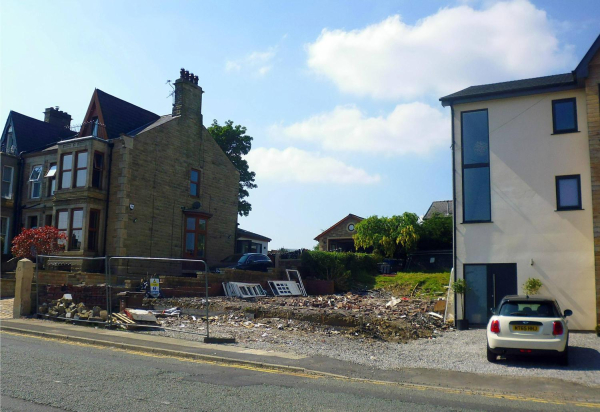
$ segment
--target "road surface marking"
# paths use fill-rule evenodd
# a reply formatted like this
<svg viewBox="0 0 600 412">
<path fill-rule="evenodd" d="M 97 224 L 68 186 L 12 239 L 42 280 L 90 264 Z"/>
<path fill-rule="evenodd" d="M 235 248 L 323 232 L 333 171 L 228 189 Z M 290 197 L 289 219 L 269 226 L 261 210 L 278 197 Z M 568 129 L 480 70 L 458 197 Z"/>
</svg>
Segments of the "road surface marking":
<svg viewBox="0 0 600 412">
<path fill-rule="evenodd" d="M 309 379 L 322 379 L 326 378 L 332 380 L 378 385 L 393 386 L 423 391 L 428 390 L 433 390 L 446 393 L 467 395 L 526 402 L 530 402 L 543 403 L 555 405 L 570 405 L 596 409 L 600 409 L 600 403 L 595 403 L 575 401 L 561 401 L 536 398 L 518 395 L 500 394 L 481 392 L 465 389 L 453 389 L 406 383 L 347 377 L 315 371 L 311 373 L 305 373 L 297 371 L 291 371 L 273 368 L 254 366 L 239 364 L 231 364 L 224 361 L 215 361 L 200 359 L 196 359 L 180 356 L 159 354 L 87 343 L 77 342 L 56 338 L 5 331 L 1 331 L 1 333 L 11 335 L 77 346 L 122 352 L 140 356 L 164 359 L 173 359 L 183 362 L 203 364 L 209 364 L 218 366 L 248 370 L 259 372 L 308 378 Z"/>
</svg>

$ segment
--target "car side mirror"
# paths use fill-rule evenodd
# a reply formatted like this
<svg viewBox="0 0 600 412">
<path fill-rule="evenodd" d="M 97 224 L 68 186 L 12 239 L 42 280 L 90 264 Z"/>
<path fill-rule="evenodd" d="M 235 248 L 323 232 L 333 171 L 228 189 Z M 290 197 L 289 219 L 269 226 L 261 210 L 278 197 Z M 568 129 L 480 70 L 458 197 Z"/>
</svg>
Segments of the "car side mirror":
<svg viewBox="0 0 600 412">
<path fill-rule="evenodd" d="M 564 311 L 564 317 L 572 316 L 573 313 L 572 310 L 568 309 Z"/>
</svg>

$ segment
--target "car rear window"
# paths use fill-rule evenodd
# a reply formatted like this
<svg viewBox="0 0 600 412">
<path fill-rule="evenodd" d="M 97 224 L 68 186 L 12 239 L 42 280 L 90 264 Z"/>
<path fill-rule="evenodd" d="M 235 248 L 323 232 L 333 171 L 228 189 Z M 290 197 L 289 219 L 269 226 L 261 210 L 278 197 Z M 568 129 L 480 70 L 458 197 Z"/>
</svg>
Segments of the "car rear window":
<svg viewBox="0 0 600 412">
<path fill-rule="evenodd" d="M 531 302 L 527 301 L 523 302 L 515 302 L 512 301 L 506 302 L 501 306 L 499 313 L 502 316 L 512 316 L 535 317 L 556 317 L 560 316 L 557 311 L 554 304 L 551 302 Z"/>
</svg>

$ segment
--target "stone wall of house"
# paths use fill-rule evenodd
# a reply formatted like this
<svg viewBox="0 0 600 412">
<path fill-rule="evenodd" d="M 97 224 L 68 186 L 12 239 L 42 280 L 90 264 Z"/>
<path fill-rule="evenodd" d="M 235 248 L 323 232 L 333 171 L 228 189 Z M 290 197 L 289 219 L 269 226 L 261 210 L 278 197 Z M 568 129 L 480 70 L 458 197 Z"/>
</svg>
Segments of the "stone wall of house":
<svg viewBox="0 0 600 412">
<path fill-rule="evenodd" d="M 600 100 L 599 92 L 600 84 L 600 53 L 598 53 L 590 63 L 589 68 L 589 74 L 586 80 L 586 99 L 589 143 L 590 149 L 592 188 L 593 217 L 594 233 L 595 265 L 596 307 L 596 322 L 600 325 Z"/>
<path fill-rule="evenodd" d="M 348 231 L 348 225 L 353 224 L 355 225 L 360 222 L 360 220 L 352 217 L 348 217 L 348 218 L 338 224 L 336 227 L 319 239 L 319 250 L 324 251 L 328 251 L 328 239 L 338 238 L 339 239 L 350 239 L 355 232 Z"/>
<path fill-rule="evenodd" d="M 111 181 L 110 216 L 116 216 L 109 224 L 109 232 L 114 234 L 116 242 L 112 249 L 120 256 L 139 256 L 181 258 L 183 254 L 184 228 L 184 210 L 191 210 L 195 202 L 200 202 L 201 207 L 193 211 L 209 215 L 207 226 L 206 256 L 208 262 L 216 262 L 233 253 L 237 220 L 237 199 L 239 176 L 238 172 L 207 131 L 202 127 L 198 118 L 180 116 L 134 137 L 130 149 L 123 146 L 114 148 L 113 167 L 120 167 L 118 177 Z M 200 197 L 190 196 L 190 168 L 201 170 Z M 148 266 L 140 262 L 129 262 L 129 270 L 137 266 Z"/>
</svg>

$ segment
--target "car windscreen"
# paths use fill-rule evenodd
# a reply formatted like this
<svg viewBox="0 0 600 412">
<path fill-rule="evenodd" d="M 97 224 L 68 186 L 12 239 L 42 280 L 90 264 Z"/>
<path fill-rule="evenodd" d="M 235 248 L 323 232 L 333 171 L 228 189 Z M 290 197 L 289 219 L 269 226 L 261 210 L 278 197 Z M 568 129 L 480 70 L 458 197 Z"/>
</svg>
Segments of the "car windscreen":
<svg viewBox="0 0 600 412">
<path fill-rule="evenodd" d="M 248 255 L 245 255 L 243 256 L 239 259 L 238 264 L 242 264 L 245 263 L 248 258 Z"/>
<path fill-rule="evenodd" d="M 541 302 L 529 301 L 510 301 L 504 303 L 501 307 L 499 313 L 500 316 L 512 316 L 535 317 L 558 317 L 560 316 L 552 302 L 548 301 Z"/>
</svg>

